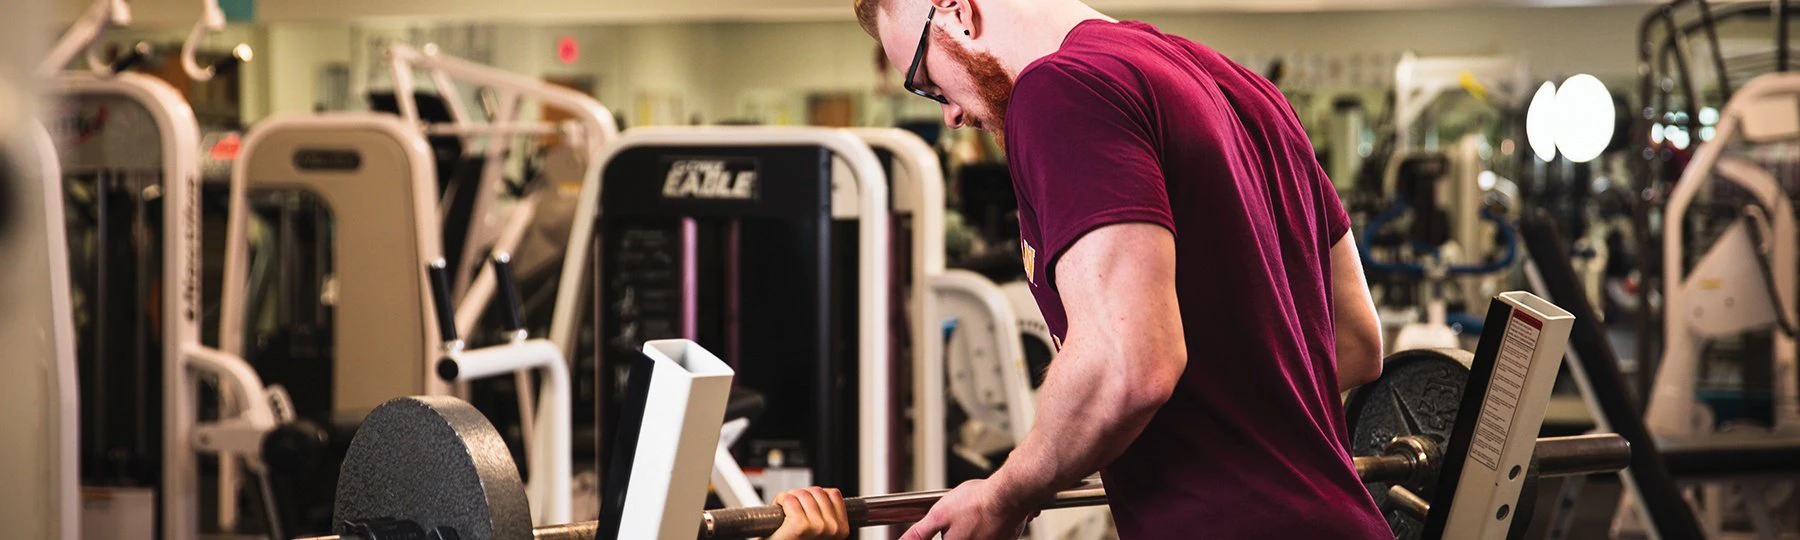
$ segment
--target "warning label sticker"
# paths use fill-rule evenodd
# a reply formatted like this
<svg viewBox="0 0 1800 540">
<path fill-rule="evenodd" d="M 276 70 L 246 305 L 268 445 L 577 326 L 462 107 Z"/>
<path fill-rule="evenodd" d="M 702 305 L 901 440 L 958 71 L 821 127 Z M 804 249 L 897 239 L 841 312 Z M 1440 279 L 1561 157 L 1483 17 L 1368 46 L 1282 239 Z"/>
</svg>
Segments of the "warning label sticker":
<svg viewBox="0 0 1800 540">
<path fill-rule="evenodd" d="M 1501 453 L 1526 381 L 1527 372 L 1531 363 L 1542 323 L 1523 313 L 1515 312 L 1509 320 L 1489 384 L 1471 447 L 1471 456 L 1491 470 L 1499 471 Z"/>
</svg>

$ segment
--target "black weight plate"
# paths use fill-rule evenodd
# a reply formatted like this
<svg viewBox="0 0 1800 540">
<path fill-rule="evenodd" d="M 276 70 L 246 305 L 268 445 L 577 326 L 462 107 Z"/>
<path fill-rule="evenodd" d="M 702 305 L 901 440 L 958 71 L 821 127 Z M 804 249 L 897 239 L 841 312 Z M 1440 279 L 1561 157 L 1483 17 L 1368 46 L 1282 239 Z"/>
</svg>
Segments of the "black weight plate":
<svg viewBox="0 0 1800 540">
<path fill-rule="evenodd" d="M 334 518 L 342 534 L 344 523 L 383 519 L 413 521 L 428 531 L 440 527 L 450 527 L 464 540 L 530 540 L 533 536 L 527 497 L 509 450 L 491 424 L 473 406 L 452 397 L 423 396 L 396 398 L 376 408 L 364 420 L 351 442 L 340 473 Z"/>
<path fill-rule="evenodd" d="M 1451 349 L 1402 351 L 1389 356 L 1384 363 L 1382 377 L 1354 390 L 1344 406 L 1352 456 L 1380 456 L 1391 440 L 1399 436 L 1423 435 L 1446 447 L 1456 420 L 1473 355 L 1466 351 Z M 1388 483 L 1365 484 L 1399 540 L 1420 539 L 1424 525 L 1423 521 L 1387 507 Z M 1437 475 L 1430 474 L 1420 482 L 1406 487 L 1428 501 L 1432 500 Z"/>
</svg>

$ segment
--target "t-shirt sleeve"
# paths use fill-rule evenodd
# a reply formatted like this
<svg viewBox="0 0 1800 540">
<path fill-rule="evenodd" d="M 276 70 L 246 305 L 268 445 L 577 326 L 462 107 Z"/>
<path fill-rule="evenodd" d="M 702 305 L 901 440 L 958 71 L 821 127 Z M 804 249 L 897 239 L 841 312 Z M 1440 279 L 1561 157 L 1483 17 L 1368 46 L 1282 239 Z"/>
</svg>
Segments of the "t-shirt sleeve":
<svg viewBox="0 0 1800 540">
<path fill-rule="evenodd" d="M 1321 171 L 1318 175 L 1319 180 L 1318 187 L 1323 204 L 1319 207 L 1322 209 L 1327 236 L 1327 248 L 1333 247 L 1348 233 L 1351 226 L 1351 220 L 1334 186 L 1328 177 Z"/>
<path fill-rule="evenodd" d="M 1044 63 L 1020 78 L 1007 112 L 1008 157 L 1020 194 L 1032 211 L 1041 246 L 1040 262 L 1048 283 L 1054 283 L 1054 267 L 1061 254 L 1084 234 L 1102 226 L 1131 222 L 1148 222 L 1175 231 L 1155 134 L 1143 99 L 1121 90 L 1118 84 L 1100 75 Z"/>
</svg>

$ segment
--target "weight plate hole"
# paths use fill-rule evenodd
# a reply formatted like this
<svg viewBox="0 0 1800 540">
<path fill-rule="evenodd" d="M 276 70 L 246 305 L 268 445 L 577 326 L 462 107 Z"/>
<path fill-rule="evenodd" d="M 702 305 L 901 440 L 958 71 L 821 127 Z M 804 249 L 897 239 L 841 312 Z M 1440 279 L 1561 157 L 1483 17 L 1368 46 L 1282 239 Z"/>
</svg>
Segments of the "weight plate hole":
<svg viewBox="0 0 1800 540">
<path fill-rule="evenodd" d="M 1521 469 L 1519 466 L 1515 465 L 1511 469 L 1508 476 L 1509 480 L 1515 479 L 1520 475 Z"/>
<path fill-rule="evenodd" d="M 1496 516 L 1496 520 L 1504 520 L 1509 513 L 1510 509 L 1510 505 L 1502 505 L 1498 510 Z"/>
</svg>

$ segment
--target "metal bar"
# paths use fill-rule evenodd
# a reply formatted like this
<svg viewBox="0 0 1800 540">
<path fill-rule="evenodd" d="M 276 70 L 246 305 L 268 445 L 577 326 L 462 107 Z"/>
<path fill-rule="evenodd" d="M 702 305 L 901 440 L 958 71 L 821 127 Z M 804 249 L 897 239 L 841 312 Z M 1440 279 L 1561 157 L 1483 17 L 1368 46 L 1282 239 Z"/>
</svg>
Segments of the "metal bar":
<svg viewBox="0 0 1800 540">
<path fill-rule="evenodd" d="M 1625 438 L 1615 434 L 1597 434 L 1580 436 L 1545 438 L 1539 439 L 1534 456 L 1541 477 L 1556 477 L 1615 472 L 1627 467 L 1631 460 L 1631 445 Z"/>
<path fill-rule="evenodd" d="M 598 521 L 588 521 L 578 523 L 551 525 L 535 528 L 533 532 L 533 540 L 594 540 L 598 532 Z"/>
<path fill-rule="evenodd" d="M 1401 482 L 1413 475 L 1416 461 L 1410 456 L 1402 455 L 1386 455 L 1382 456 L 1358 456 L 1353 459 L 1356 472 L 1364 482 L 1372 482 L 1395 483 Z"/>
<path fill-rule="evenodd" d="M 1534 457 L 1538 463 L 1538 475 L 1545 478 L 1613 472 L 1626 468 L 1631 462 L 1631 444 L 1622 436 L 1615 434 L 1597 434 L 1567 437 L 1538 438 Z M 1421 456 L 1404 450 L 1380 456 L 1357 456 L 1352 460 L 1362 482 L 1402 483 L 1414 476 L 1423 463 L 1426 468 L 1435 457 Z"/>
<path fill-rule="evenodd" d="M 852 522 L 854 528 L 909 523 L 922 519 L 933 505 L 946 494 L 948 490 L 926 491 L 846 499 L 845 503 Z M 766 536 L 774 532 L 781 524 L 783 517 L 779 506 L 766 506 L 746 508 L 705 511 L 699 538 L 709 540 L 740 539 Z M 1097 480 L 1089 480 L 1074 488 L 1060 492 L 1048 503 L 1041 507 L 1045 510 L 1103 505 L 1107 500 L 1102 483 Z"/>
<path fill-rule="evenodd" d="M 1649 133 L 1656 125 L 1660 111 L 1653 105 L 1656 85 L 1652 59 L 1654 48 L 1650 36 L 1657 18 L 1668 15 L 1668 7 L 1652 10 L 1641 22 L 1638 33 L 1639 117 L 1635 123 L 1638 128 L 1634 138 L 1640 146 L 1642 154 L 1632 161 L 1636 165 L 1631 199 L 1633 228 L 1637 231 L 1638 256 L 1640 261 L 1660 260 L 1653 250 L 1660 244 L 1655 240 L 1649 225 L 1649 211 L 1656 202 L 1652 189 L 1659 169 L 1657 165 L 1658 149 L 1652 144 Z M 1654 282 L 1650 271 L 1642 271 L 1637 293 L 1638 307 L 1635 319 L 1639 371 L 1645 371 L 1656 344 L 1653 332 L 1657 324 L 1651 305 L 1650 297 Z M 1648 385 L 1640 381 L 1640 396 L 1648 396 Z M 1639 264 L 1640 268 L 1648 270 L 1650 266 Z"/>
<path fill-rule="evenodd" d="M 1666 56 L 1671 52 L 1676 64 L 1676 72 L 1679 76 L 1688 115 L 1687 128 L 1693 139 L 1697 139 L 1701 125 L 1698 116 L 1698 108 L 1702 103 L 1698 90 L 1693 80 L 1689 55 L 1686 47 L 1675 44 L 1675 36 L 1680 36 L 1681 32 L 1672 17 L 1663 19 L 1665 31 L 1669 37 L 1660 53 Z M 1722 63 L 1718 68 L 1723 69 Z"/>
<path fill-rule="evenodd" d="M 1521 237 L 1552 301 L 1566 307 L 1577 319 L 1570 339 L 1572 350 L 1581 361 L 1571 364 L 1583 370 L 1594 395 L 1590 396 L 1600 405 L 1600 421 L 1632 443 L 1631 464 L 1625 471 L 1630 481 L 1624 484 L 1635 491 L 1651 525 L 1660 538 L 1703 538 L 1701 528 L 1682 496 L 1656 441 L 1645 426 L 1641 410 L 1631 398 L 1616 355 L 1570 263 L 1567 246 L 1548 212 L 1539 210 L 1525 214 L 1521 224 Z"/>
<path fill-rule="evenodd" d="M 909 523 L 922 519 L 933 505 L 950 490 L 934 490 L 885 495 L 846 498 L 845 502 L 853 528 Z M 703 511 L 698 538 L 705 540 L 743 539 L 769 536 L 780 526 L 784 518 L 781 507 L 764 506 Z M 1040 508 L 1046 510 L 1104 505 L 1107 501 L 1102 482 L 1097 479 L 1090 479 L 1075 487 L 1058 493 L 1052 500 Z M 598 521 L 576 523 L 543 526 L 533 529 L 534 540 L 593 540 L 598 529 Z M 330 535 L 304 538 L 297 540 L 360 540 L 356 535 Z"/>
<path fill-rule="evenodd" d="M 1721 103 L 1728 102 L 1733 92 L 1727 71 L 1716 28 L 1716 20 L 1713 15 L 1710 4 L 1704 0 L 1696 0 L 1701 16 L 1701 24 L 1706 35 L 1713 59 L 1715 63 L 1714 70 L 1718 80 Z M 1693 140 L 1697 143 L 1699 139 L 1698 128 L 1692 130 Z M 1700 106 L 1697 101 L 1688 106 L 1696 112 Z M 1693 119 L 1697 127 L 1698 121 L 1697 116 Z M 1675 39 L 1675 35 L 1671 35 L 1671 39 Z"/>
<path fill-rule="evenodd" d="M 1789 68 L 1789 59 L 1790 55 L 1789 44 L 1788 0 L 1776 0 L 1774 8 L 1774 13 L 1776 28 L 1776 70 L 1780 72 L 1787 72 Z"/>
<path fill-rule="evenodd" d="M 561 134 L 560 126 L 556 124 L 544 123 L 490 123 L 486 124 L 454 125 L 432 124 L 423 127 L 423 131 L 429 135 L 484 136 L 514 136 L 533 135 L 540 136 Z"/>
<path fill-rule="evenodd" d="M 1394 503 L 1401 510 L 1419 519 L 1424 519 L 1429 515 L 1430 509 L 1429 503 L 1411 491 L 1399 485 L 1390 486 L 1387 494 L 1388 500 Z"/>
<path fill-rule="evenodd" d="M 1557 501 L 1552 508 L 1549 524 L 1549 530 L 1546 534 L 1546 540 L 1563 540 L 1569 537 L 1569 530 L 1572 525 L 1575 514 L 1575 505 L 1579 499 L 1579 495 L 1588 480 L 1583 476 L 1574 476 L 1566 478 L 1559 492 Z"/>
</svg>

